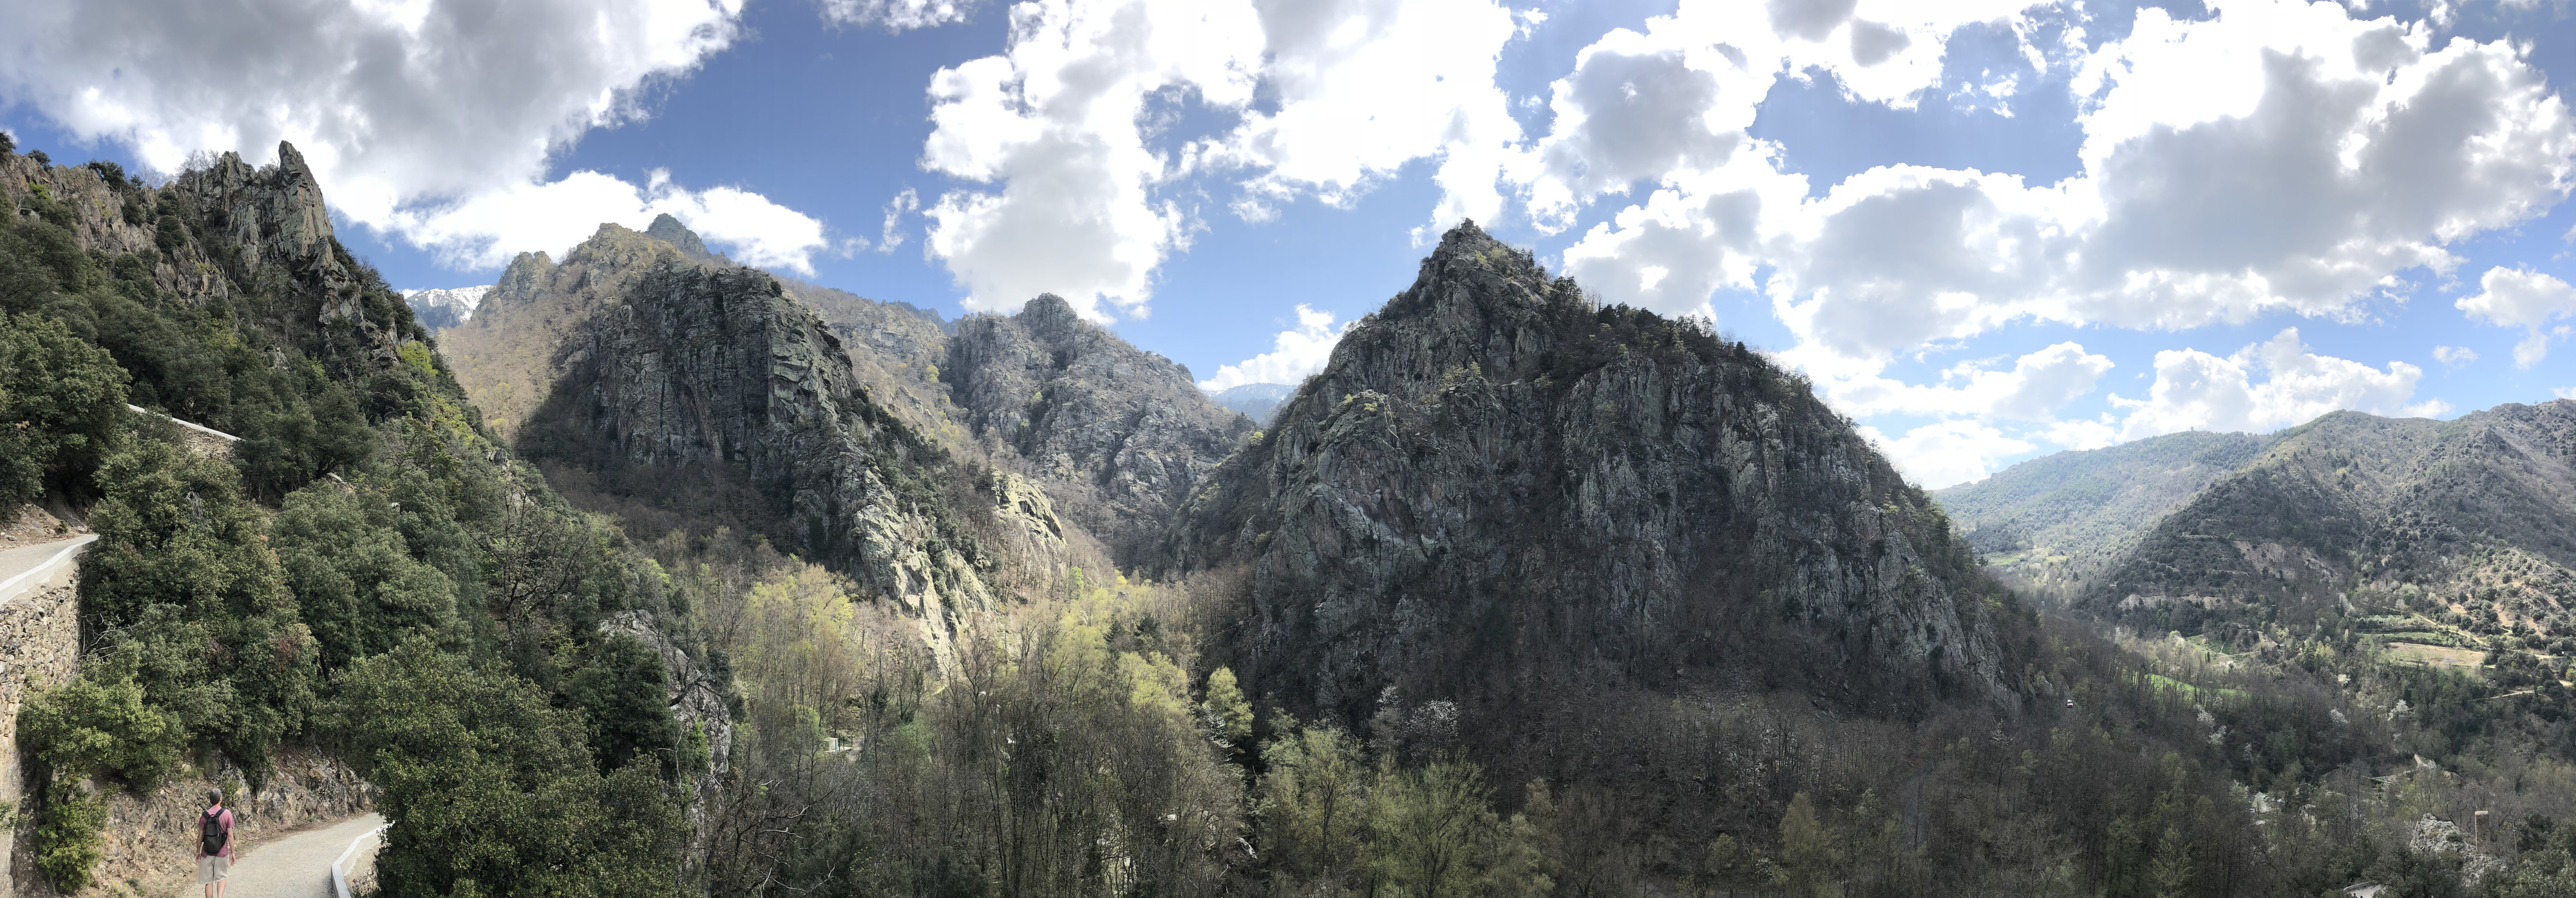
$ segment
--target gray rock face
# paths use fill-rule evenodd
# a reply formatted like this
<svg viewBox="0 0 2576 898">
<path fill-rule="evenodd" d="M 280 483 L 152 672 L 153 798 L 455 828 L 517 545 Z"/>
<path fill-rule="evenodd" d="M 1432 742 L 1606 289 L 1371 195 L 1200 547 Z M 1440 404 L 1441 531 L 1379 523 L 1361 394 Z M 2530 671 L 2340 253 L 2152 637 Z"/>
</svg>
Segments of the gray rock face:
<svg viewBox="0 0 2576 898">
<path fill-rule="evenodd" d="M 318 182 L 298 151 L 281 141 L 278 164 L 254 170 L 236 154 L 227 153 L 209 168 L 185 173 L 171 184 L 171 190 L 199 208 L 215 248 L 215 262 L 238 283 L 264 277 L 281 281 L 289 296 L 288 314 L 280 317 L 281 329 L 299 342 L 320 338 L 331 350 L 325 360 L 345 364 L 362 360 L 374 367 L 391 366 L 406 335 L 390 309 L 370 309 L 354 261 L 336 239 Z"/>
<path fill-rule="evenodd" d="M 576 339 L 604 309 L 617 305 L 652 266 L 665 261 L 688 261 L 673 245 L 613 224 L 603 224 L 591 238 L 569 251 L 559 265 L 544 252 L 524 253 L 515 258 L 477 304 L 475 316 L 439 334 L 440 343 L 460 382 L 495 432 L 510 438 L 565 373 L 565 343 Z"/>
<path fill-rule="evenodd" d="M 1411 288 L 1345 334 L 1327 368 L 1299 390 L 1261 441 L 1230 459 L 1192 506 L 1175 552 L 1183 567 L 1247 575 L 1238 628 L 1225 648 L 1259 695 L 1356 722 L 1377 711 L 1446 700 L 1479 707 L 1489 735 L 1513 728 L 1511 706 L 1552 690 L 1667 686 L 1678 678 L 1745 667 L 1850 706 L 1901 704 L 1936 692 L 2013 703 L 1985 595 L 1994 593 L 1936 508 L 1792 375 L 1697 326 L 1590 304 L 1569 279 L 1550 280 L 1530 259 L 1469 225 L 1448 233 Z"/>
<path fill-rule="evenodd" d="M 693 260 L 712 262 L 724 261 L 709 249 L 698 235 L 668 213 L 658 215 L 645 232 L 646 236 L 665 241 Z"/>
<path fill-rule="evenodd" d="M 1136 565 L 1164 539 L 1178 509 L 1201 478 L 1241 442 L 1252 423 L 1211 403 L 1195 386 L 1186 368 L 1133 346 L 1078 316 L 1061 297 L 1038 296 L 1013 317 L 971 316 L 961 321 L 939 369 L 969 433 L 1027 459 L 1030 468 L 1084 528 L 1105 541 L 1122 567 Z"/>
<path fill-rule="evenodd" d="M 668 258 L 650 268 L 620 303 L 606 308 L 565 347 L 565 373 L 520 440 L 529 454 L 606 472 L 625 472 L 648 491 L 701 482 L 742 490 L 760 506 L 754 515 L 776 543 L 843 572 L 929 621 L 925 636 L 945 658 L 946 637 L 960 615 L 989 607 L 997 596 L 993 576 L 1055 565 L 1040 534 L 1055 534 L 1060 549 L 1062 527 L 1046 501 L 1006 474 L 973 483 L 942 451 L 896 419 L 857 385 L 842 344 L 811 311 L 790 300 L 778 279 L 756 269 L 708 267 Z"/>
</svg>

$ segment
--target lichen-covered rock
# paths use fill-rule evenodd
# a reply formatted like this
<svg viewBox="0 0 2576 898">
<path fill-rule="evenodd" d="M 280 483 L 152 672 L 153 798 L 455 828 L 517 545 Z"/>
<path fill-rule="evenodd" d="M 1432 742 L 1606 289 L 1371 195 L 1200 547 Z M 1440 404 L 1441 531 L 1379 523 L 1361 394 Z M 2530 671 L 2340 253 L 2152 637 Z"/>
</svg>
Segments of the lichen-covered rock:
<svg viewBox="0 0 2576 898">
<path fill-rule="evenodd" d="M 1496 242 L 1470 224 L 1448 233 L 1408 290 L 1346 332 L 1327 367 L 1301 387 L 1262 440 L 1232 458 L 1194 502 L 1174 556 L 1185 568 L 1248 570 L 1248 593 L 1222 653 L 1251 675 L 1248 686 L 1289 707 L 1359 721 L 1377 712 L 1451 698 L 1485 716 L 1465 722 L 1508 737 L 1511 707 L 1543 690 L 1669 687 L 1700 672 L 1788 677 L 1828 701 L 1875 708 L 1944 692 L 2011 703 L 1986 597 L 2000 595 L 1931 503 L 1793 375 L 1694 323 L 1592 304 L 1569 279 L 1549 279 L 1528 255 Z"/>
<path fill-rule="evenodd" d="M 1186 368 L 1136 347 L 1078 316 L 1066 301 L 1051 294 L 1038 297 L 1013 316 L 971 316 L 960 322 L 940 371 L 972 434 L 1023 457 L 1079 524 L 1108 543 L 1121 566 L 1134 566 L 1165 537 L 1178 509 L 1206 472 L 1224 459 L 1253 428 L 1249 419 L 1216 406 L 1195 386 Z"/>
</svg>

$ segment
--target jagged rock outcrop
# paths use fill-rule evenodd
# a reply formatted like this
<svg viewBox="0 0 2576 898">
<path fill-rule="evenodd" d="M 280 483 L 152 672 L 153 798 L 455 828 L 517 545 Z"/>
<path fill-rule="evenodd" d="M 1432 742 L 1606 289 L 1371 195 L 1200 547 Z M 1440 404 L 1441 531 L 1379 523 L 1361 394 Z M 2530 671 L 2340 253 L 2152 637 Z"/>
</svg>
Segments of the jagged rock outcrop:
<svg viewBox="0 0 2576 898">
<path fill-rule="evenodd" d="M 708 750 L 708 769 L 685 771 L 695 792 L 688 808 L 694 831 L 693 852 L 705 852 L 710 832 L 711 810 L 707 803 L 716 797 L 730 767 L 734 730 L 726 686 L 669 636 L 646 611 L 628 610 L 603 619 L 596 625 L 603 639 L 629 638 L 653 651 L 662 662 L 666 677 L 667 703 L 675 726 L 690 739 L 702 737 Z"/>
<path fill-rule="evenodd" d="M 234 314 L 256 318 L 288 344 L 313 354 L 338 375 L 364 374 L 396 363 L 402 343 L 426 338 L 398 297 L 366 275 L 335 236 L 320 188 L 299 151 L 281 141 L 276 164 L 255 168 L 229 151 L 204 168 L 188 171 L 161 188 L 150 188 L 106 166 L 48 166 L 26 155 L 0 154 L 0 191 L 16 214 L 50 217 L 76 234 L 82 249 L 112 255 L 130 254 L 146 266 L 152 283 L 194 303 L 230 302 Z"/>
<path fill-rule="evenodd" d="M 973 315 L 961 321 L 939 370 L 971 434 L 1021 456 L 1085 529 L 1107 541 L 1122 566 L 1134 566 L 1165 537 L 1175 513 L 1206 472 L 1224 459 L 1253 427 L 1249 420 L 1213 405 L 1197 388 L 1185 368 L 1134 346 L 1083 319 L 1062 298 L 1042 294 L 1013 316 Z"/>
<path fill-rule="evenodd" d="M 645 232 L 646 236 L 665 241 L 692 260 L 712 263 L 729 264 L 729 260 L 723 259 L 709 249 L 698 235 L 668 213 L 658 215 L 648 226 Z"/>
<path fill-rule="evenodd" d="M 2007 706 L 2016 703 L 1994 618 L 2009 607 L 1932 505 L 1794 375 L 1695 324 L 1623 308 L 1596 308 L 1569 279 L 1549 279 L 1528 254 L 1497 242 L 1469 223 L 1446 234 L 1411 287 L 1344 334 L 1327 367 L 1300 388 L 1262 440 L 1231 458 L 1192 505 L 1174 555 L 1186 569 L 1243 574 L 1243 594 L 1223 646 L 1260 700 L 1348 721 L 1418 717 L 1453 700 L 1462 708 L 1455 726 L 1492 744 L 1524 745 L 1537 733 L 1523 709 L 1572 695 L 1675 686 L 1705 675 L 1754 675 L 1850 707 L 1882 708 L 1941 693 Z"/>
</svg>

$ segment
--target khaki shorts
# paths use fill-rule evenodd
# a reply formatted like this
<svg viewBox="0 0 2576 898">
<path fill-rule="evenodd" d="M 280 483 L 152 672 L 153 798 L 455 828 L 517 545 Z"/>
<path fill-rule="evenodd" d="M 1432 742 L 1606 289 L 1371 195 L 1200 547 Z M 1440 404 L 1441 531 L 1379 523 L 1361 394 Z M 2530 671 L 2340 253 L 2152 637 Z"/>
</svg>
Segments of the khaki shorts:
<svg viewBox="0 0 2576 898">
<path fill-rule="evenodd" d="M 230 859 L 220 856 L 209 856 L 198 859 L 197 883 L 202 884 L 211 884 L 226 879 L 229 874 Z"/>
</svg>

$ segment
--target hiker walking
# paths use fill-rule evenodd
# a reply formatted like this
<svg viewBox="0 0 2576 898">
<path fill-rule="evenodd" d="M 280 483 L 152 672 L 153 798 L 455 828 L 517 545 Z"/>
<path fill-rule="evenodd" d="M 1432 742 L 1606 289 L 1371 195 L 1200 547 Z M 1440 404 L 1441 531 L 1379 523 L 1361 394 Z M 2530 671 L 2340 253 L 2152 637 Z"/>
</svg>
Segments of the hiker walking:
<svg viewBox="0 0 2576 898">
<path fill-rule="evenodd" d="M 197 880 L 202 886 L 205 898 L 222 898 L 233 854 L 232 833 L 235 821 L 232 813 L 224 807 L 222 793 L 211 789 L 208 796 L 209 806 L 199 819 L 198 873 Z"/>
</svg>

